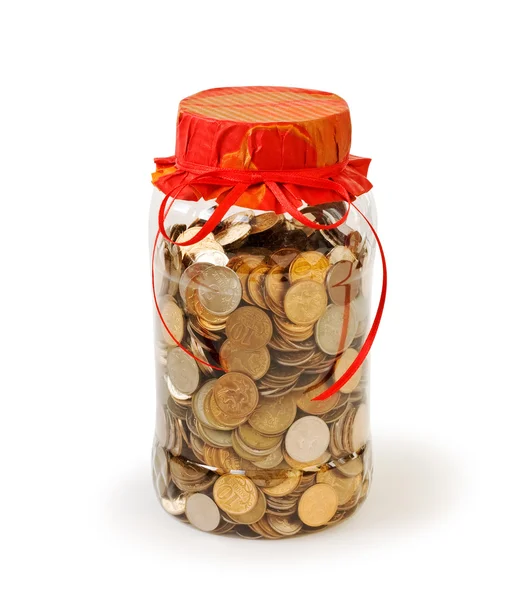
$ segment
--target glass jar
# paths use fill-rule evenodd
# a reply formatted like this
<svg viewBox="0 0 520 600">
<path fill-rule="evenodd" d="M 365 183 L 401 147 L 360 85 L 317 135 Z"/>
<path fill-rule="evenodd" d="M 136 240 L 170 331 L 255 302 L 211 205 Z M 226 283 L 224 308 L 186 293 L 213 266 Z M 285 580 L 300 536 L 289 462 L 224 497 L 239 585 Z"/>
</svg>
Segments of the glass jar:
<svg viewBox="0 0 520 600">
<path fill-rule="evenodd" d="M 251 538 L 275 539 L 321 529 L 349 518 L 367 497 L 372 470 L 369 418 L 369 364 L 364 356 L 369 348 L 371 281 L 376 246 L 374 202 L 366 176 L 369 161 L 350 156 L 350 118 L 347 104 L 334 94 L 289 88 L 223 88 L 202 92 L 184 100 L 179 109 L 176 157 L 157 160 L 150 223 L 155 320 L 157 411 L 153 456 L 154 486 L 161 505 L 170 514 L 202 530 Z"/>
</svg>

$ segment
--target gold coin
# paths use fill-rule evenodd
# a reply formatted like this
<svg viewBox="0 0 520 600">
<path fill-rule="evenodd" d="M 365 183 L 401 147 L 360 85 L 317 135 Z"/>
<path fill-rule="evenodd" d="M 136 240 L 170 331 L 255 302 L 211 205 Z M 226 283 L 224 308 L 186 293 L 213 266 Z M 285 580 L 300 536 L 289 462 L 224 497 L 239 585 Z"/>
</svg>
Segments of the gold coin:
<svg viewBox="0 0 520 600">
<path fill-rule="evenodd" d="M 241 307 L 233 312 L 228 318 L 226 326 L 226 335 L 234 344 L 248 350 L 255 350 L 267 345 L 272 336 L 273 330 L 271 319 L 265 312 L 255 307 Z"/>
<path fill-rule="evenodd" d="M 336 462 L 336 468 L 344 475 L 348 477 L 353 477 L 362 473 L 363 469 L 363 457 L 359 456 L 357 458 L 345 460 L 344 462 Z"/>
<path fill-rule="evenodd" d="M 253 350 L 248 350 L 227 339 L 221 347 L 219 355 L 221 365 L 226 372 L 237 372 L 246 374 L 254 380 L 258 380 L 266 374 L 269 369 L 270 363 L 270 355 L 266 346 Z"/>
<path fill-rule="evenodd" d="M 338 359 L 334 367 L 334 378 L 336 381 L 347 371 L 358 355 L 358 353 L 354 348 L 349 348 Z M 358 386 L 361 380 L 362 374 L 362 368 L 360 367 L 354 374 L 340 389 L 341 392 L 346 394 L 354 391 Z"/>
<path fill-rule="evenodd" d="M 283 300 L 287 291 L 289 288 L 289 280 L 282 266 L 273 266 L 268 272 L 265 279 L 265 291 L 271 300 L 277 305 L 283 306 Z"/>
<path fill-rule="evenodd" d="M 275 449 L 268 455 L 261 460 L 257 460 L 253 461 L 254 466 L 263 469 L 272 469 L 279 466 L 283 462 L 284 458 L 281 447 Z"/>
<path fill-rule="evenodd" d="M 252 524 L 258 522 L 264 515 L 266 511 L 267 506 L 266 502 L 266 498 L 264 494 L 261 490 L 258 490 L 258 499 L 256 505 L 248 512 L 244 514 L 238 515 L 230 515 L 233 520 L 234 521 L 241 524 Z"/>
<path fill-rule="evenodd" d="M 251 414 L 258 404 L 259 397 L 257 388 L 254 382 L 247 376 L 241 373 L 227 373 L 218 379 L 213 389 L 213 395 L 216 405 L 230 417 L 238 419 L 243 418 Z"/>
<path fill-rule="evenodd" d="M 343 475 L 336 469 L 327 469 L 329 470 L 318 472 L 316 479 L 317 483 L 324 483 L 329 485 L 335 490 L 338 497 L 339 506 L 347 505 L 353 502 L 356 502 L 361 490 L 362 478 L 360 474 L 354 477 L 347 477 Z"/>
<path fill-rule="evenodd" d="M 263 435 L 251 427 L 247 422 L 238 427 L 238 434 L 244 443 L 253 450 L 258 450 L 262 451 L 267 450 L 271 450 L 279 446 L 283 436 L 267 436 Z"/>
<path fill-rule="evenodd" d="M 299 408 L 308 414 L 315 415 L 321 415 L 326 413 L 336 407 L 340 399 L 340 392 L 333 393 L 327 400 L 312 400 L 328 389 L 328 385 L 325 383 L 317 387 L 308 389 L 304 391 L 292 392 L 289 394 L 294 400 Z"/>
<path fill-rule="evenodd" d="M 281 515 L 267 514 L 267 520 L 268 522 L 274 530 L 281 534 L 285 536 L 289 536 L 297 534 L 302 528 L 302 522 L 294 516 L 285 516 Z"/>
<path fill-rule="evenodd" d="M 258 406 L 249 418 L 250 425 L 257 431 L 263 434 L 270 435 L 277 435 L 286 431 L 294 421 L 297 409 L 294 396 L 290 394 L 286 394 L 276 398 L 272 399 L 261 397 Z"/>
<path fill-rule="evenodd" d="M 284 308 L 288 319 L 297 325 L 309 325 L 317 321 L 324 313 L 327 307 L 327 295 L 324 286 L 314 281 L 304 280 L 296 283 L 290 287 L 285 296 L 284 301 Z"/>
<path fill-rule="evenodd" d="M 236 273 L 227 267 L 217 266 L 212 266 L 199 275 L 198 280 L 198 296 L 202 305 L 209 311 L 215 315 L 222 316 L 228 315 L 238 307 L 242 297 L 242 289 L 240 281 Z"/>
<path fill-rule="evenodd" d="M 264 488 L 264 493 L 269 496 L 276 497 L 282 497 L 292 493 L 299 485 L 303 474 L 299 471 L 293 470 L 295 471 L 287 471 L 284 473 L 284 477 L 282 481 L 276 485 Z"/>
<path fill-rule="evenodd" d="M 170 346 L 177 346 L 176 342 L 173 339 L 172 334 L 180 344 L 184 335 L 185 327 L 185 322 L 183 312 L 172 297 L 167 295 L 162 297 L 159 301 L 162 316 L 172 336 L 161 322 L 162 335 L 164 342 Z"/>
<path fill-rule="evenodd" d="M 260 264 L 252 270 L 248 277 L 247 288 L 250 296 L 254 303 L 262 308 L 267 309 L 267 307 L 264 296 L 264 289 L 266 274 L 270 271 L 270 267 L 264 264 Z"/>
<path fill-rule="evenodd" d="M 315 460 L 307 462 L 299 462 L 294 459 L 285 451 L 283 454 L 284 459 L 287 463 L 292 469 L 316 471 L 316 467 L 320 467 L 329 461 L 331 457 L 330 453 L 326 451 L 320 456 L 315 459 Z"/>
<path fill-rule="evenodd" d="M 283 218 L 284 217 L 273 212 L 264 212 L 256 215 L 254 219 L 251 223 L 252 228 L 251 235 L 264 232 L 276 226 L 280 223 Z"/>
<path fill-rule="evenodd" d="M 338 498 L 336 492 L 330 485 L 323 483 L 317 483 L 306 490 L 301 497 L 298 506 L 298 515 L 302 522 L 311 527 L 318 527 L 323 525 L 330 521 L 337 511 L 338 505 Z"/>
<path fill-rule="evenodd" d="M 239 418 L 235 417 L 231 417 L 228 413 L 220 409 L 215 400 L 213 392 L 212 392 L 206 396 L 205 407 L 205 414 L 212 427 L 223 430 L 233 430 L 248 419 L 248 415 Z"/>
<path fill-rule="evenodd" d="M 234 451 L 232 448 L 219 448 L 216 455 L 219 464 L 217 465 L 221 468 L 227 471 L 240 470 L 242 465 L 242 462 L 240 458 Z"/>
<path fill-rule="evenodd" d="M 219 477 L 215 483 L 213 489 L 213 494 L 216 504 L 227 513 L 231 515 L 242 515 L 247 513 L 254 508 L 258 500 L 258 490 L 254 483 L 247 477 L 239 475 L 227 474 Z"/>
<path fill-rule="evenodd" d="M 289 278 L 291 283 L 301 280 L 311 280 L 320 283 L 324 283 L 329 265 L 328 259 L 321 253 L 314 251 L 309 251 L 302 253 L 294 259 L 289 268 Z"/>
</svg>

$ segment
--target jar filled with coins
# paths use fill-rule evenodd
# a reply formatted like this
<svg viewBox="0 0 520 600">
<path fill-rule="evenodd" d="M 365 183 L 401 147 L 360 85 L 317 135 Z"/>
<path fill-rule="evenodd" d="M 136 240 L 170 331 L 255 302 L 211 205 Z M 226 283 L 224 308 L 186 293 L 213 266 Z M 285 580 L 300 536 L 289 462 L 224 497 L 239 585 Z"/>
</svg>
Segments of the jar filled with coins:
<svg viewBox="0 0 520 600">
<path fill-rule="evenodd" d="M 375 229 L 375 209 L 367 175 L 369 160 L 350 155 L 351 125 L 348 105 L 335 94 L 294 88 L 246 87 L 213 89 L 193 95 L 180 103 L 177 125 L 176 156 L 156 160 L 151 217 L 152 280 L 155 304 L 157 413 L 153 455 L 153 481 L 158 498 L 165 512 L 204 531 L 250 538 L 276 539 L 320 530 L 351 517 L 367 497 L 372 471 L 369 419 L 369 368 L 367 355 L 375 335 L 383 307 L 386 278 L 383 254 L 384 286 L 375 319 L 371 318 L 370 298 L 373 262 L 380 244 Z"/>
</svg>

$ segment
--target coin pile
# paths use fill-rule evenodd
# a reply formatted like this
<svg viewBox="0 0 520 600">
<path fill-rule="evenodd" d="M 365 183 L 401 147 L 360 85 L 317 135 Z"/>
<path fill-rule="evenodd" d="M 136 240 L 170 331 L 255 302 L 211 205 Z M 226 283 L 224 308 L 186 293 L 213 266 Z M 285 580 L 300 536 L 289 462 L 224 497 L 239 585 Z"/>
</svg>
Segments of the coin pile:
<svg viewBox="0 0 520 600">
<path fill-rule="evenodd" d="M 340 378 L 356 358 L 367 331 L 369 314 L 370 257 L 368 240 L 361 233 L 345 226 L 329 230 L 313 230 L 279 214 L 244 211 L 230 215 L 204 240 L 184 247 L 163 242 L 155 258 L 156 290 L 161 318 L 157 320 L 156 351 L 158 402 L 153 462 L 154 486 L 164 510 L 202 530 L 217 533 L 234 533 L 242 537 L 274 539 L 320 529 L 349 517 L 366 497 L 371 475 L 368 407 L 368 371 L 365 364 L 340 390 L 322 402 L 312 400 Z M 344 202 L 302 209 L 309 219 L 332 224 L 345 213 Z M 210 215 L 206 213 L 188 227 L 176 224 L 167 231 L 174 241 L 190 241 Z"/>
</svg>

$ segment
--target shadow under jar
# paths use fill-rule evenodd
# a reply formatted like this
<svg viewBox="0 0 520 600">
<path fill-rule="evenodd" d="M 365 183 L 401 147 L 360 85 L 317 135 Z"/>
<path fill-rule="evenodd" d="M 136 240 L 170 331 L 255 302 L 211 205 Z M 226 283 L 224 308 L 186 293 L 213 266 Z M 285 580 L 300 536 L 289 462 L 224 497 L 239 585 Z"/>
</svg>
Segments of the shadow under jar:
<svg viewBox="0 0 520 600">
<path fill-rule="evenodd" d="M 369 332 L 372 268 L 376 245 L 367 220 L 375 226 L 375 208 L 366 174 L 369 160 L 350 157 L 350 115 L 346 103 L 334 94 L 290 88 L 225 88 L 205 91 L 183 100 L 179 108 L 176 157 L 157 159 L 150 219 L 155 313 L 157 415 L 153 454 L 153 476 L 156 493 L 164 510 L 202 530 L 248 538 L 276 539 L 320 530 L 349 518 L 367 497 L 372 471 L 369 425 L 369 365 L 366 359 L 347 381 L 340 379 L 357 358 Z M 332 226 L 320 230 L 316 224 Z"/>
</svg>

